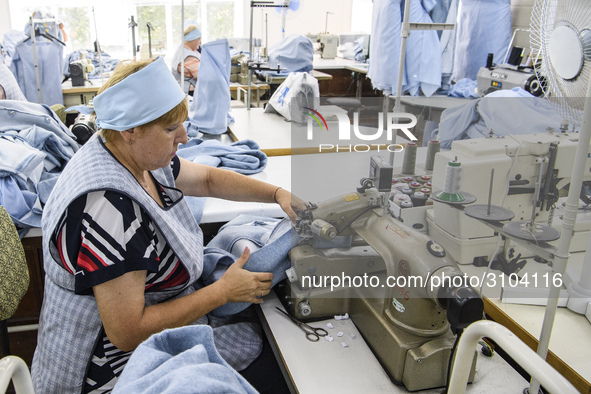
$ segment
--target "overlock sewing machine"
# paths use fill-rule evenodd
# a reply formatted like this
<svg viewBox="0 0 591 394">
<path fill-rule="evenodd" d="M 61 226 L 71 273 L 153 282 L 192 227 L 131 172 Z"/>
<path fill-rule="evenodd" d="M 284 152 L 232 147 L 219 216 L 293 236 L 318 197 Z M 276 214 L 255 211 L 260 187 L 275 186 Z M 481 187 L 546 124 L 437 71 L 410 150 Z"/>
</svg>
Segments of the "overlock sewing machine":
<svg viewBox="0 0 591 394">
<path fill-rule="evenodd" d="M 464 327 L 483 317 L 483 302 L 479 293 L 468 285 L 464 274 L 442 247 L 427 236 L 404 224 L 391 215 L 389 196 L 393 168 L 380 157 L 372 159 L 370 178 L 362 180 L 362 185 L 357 191 L 316 204 L 310 204 L 305 211 L 300 213 L 295 227 L 302 241 L 290 251 L 292 267 L 286 281 L 276 288 L 280 298 L 290 314 L 302 320 L 320 319 L 347 312 L 394 382 L 405 385 L 408 390 L 413 391 L 445 386 L 449 359 L 456 336 Z M 472 366 L 475 371 L 476 355 Z"/>
<path fill-rule="evenodd" d="M 478 201 L 486 203 L 489 193 L 493 205 L 502 206 L 515 214 L 513 221 L 532 221 L 532 214 L 535 222 L 546 225 L 560 232 L 562 227 L 562 211 L 560 189 L 569 184 L 578 140 L 578 134 L 566 132 L 566 125 L 563 131 L 454 141 L 450 151 L 436 153 L 433 174 L 433 190 L 442 189 L 446 163 L 455 160 L 462 163 L 461 189 L 475 196 Z M 427 220 L 430 236 L 444 247 L 459 264 L 472 264 L 475 258 L 490 257 L 497 247 L 497 237 L 491 228 L 447 204 L 435 201 L 432 209 L 427 211 Z M 584 251 L 589 237 L 590 217 L 583 211 L 579 212 L 570 252 Z M 522 253 L 522 257 L 532 257 L 531 252 L 506 240 L 505 251 L 513 249 L 515 255 Z M 591 158 L 587 157 L 586 169 L 591 168 Z M 584 180 L 591 180 L 591 173 L 586 171 Z M 491 186 L 490 170 L 494 170 L 494 179 Z"/>
</svg>

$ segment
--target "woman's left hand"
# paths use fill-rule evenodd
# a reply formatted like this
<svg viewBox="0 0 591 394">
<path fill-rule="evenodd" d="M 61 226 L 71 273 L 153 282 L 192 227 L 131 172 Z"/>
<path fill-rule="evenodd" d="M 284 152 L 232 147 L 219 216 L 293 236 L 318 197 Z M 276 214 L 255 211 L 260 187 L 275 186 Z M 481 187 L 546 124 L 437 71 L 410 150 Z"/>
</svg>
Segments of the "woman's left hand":
<svg viewBox="0 0 591 394">
<path fill-rule="evenodd" d="M 275 199 L 285 213 L 290 217 L 291 221 L 295 223 L 299 211 L 305 210 L 307 208 L 307 204 L 301 199 L 287 190 L 281 188 L 276 191 Z"/>
</svg>

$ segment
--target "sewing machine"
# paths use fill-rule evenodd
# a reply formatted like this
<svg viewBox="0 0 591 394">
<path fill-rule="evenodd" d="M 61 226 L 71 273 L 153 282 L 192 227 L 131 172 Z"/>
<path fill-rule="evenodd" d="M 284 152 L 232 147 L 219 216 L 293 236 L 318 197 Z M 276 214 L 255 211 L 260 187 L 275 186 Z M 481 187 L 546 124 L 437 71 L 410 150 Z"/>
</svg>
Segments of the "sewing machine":
<svg viewBox="0 0 591 394">
<path fill-rule="evenodd" d="M 86 56 L 84 52 L 81 52 L 80 59 L 74 61 L 69 64 L 69 68 L 70 76 L 72 80 L 72 86 L 84 86 L 86 81 L 88 80 L 88 74 L 94 70 L 94 67 L 91 62 Z"/>
<path fill-rule="evenodd" d="M 448 362 L 457 333 L 471 323 L 482 318 L 483 304 L 480 294 L 466 283 L 465 276 L 445 250 L 426 235 L 406 226 L 391 215 L 388 197 L 390 185 L 380 181 L 381 176 L 391 181 L 392 173 L 376 167 L 382 164 L 372 162 L 371 179 L 364 179 L 356 192 L 333 198 L 318 204 L 311 204 L 296 220 L 296 229 L 302 241 L 289 252 L 292 266 L 288 273 L 288 280 L 275 288 L 287 311 L 294 316 L 303 320 L 310 320 L 348 313 L 392 379 L 412 391 L 445 386 Z M 476 357 L 473 362 L 474 372 Z"/>
<path fill-rule="evenodd" d="M 559 190 L 569 183 L 579 134 L 561 132 L 530 134 L 454 141 L 451 150 L 439 152 L 435 157 L 433 175 L 433 190 L 443 190 L 447 162 L 456 160 L 462 164 L 460 189 L 474 195 L 479 204 L 486 204 L 490 191 L 492 205 L 501 206 L 515 213 L 514 221 L 530 221 L 534 212 L 535 223 L 548 224 L 560 232 L 562 219 L 562 196 L 566 196 L 566 192 L 560 194 Z M 497 247 L 498 238 L 489 227 L 445 203 L 435 201 L 432 209 L 427 211 L 427 220 L 430 236 L 444 247 L 459 264 L 472 264 L 475 258 L 490 258 Z M 571 252 L 582 251 L 586 248 L 591 221 L 588 214 L 581 212 L 574 229 L 575 233 L 571 245 Z M 513 250 L 515 256 L 522 252 L 522 258 L 531 257 L 531 252 L 514 244 L 507 239 L 501 253 Z M 587 158 L 586 169 L 591 168 L 591 158 Z M 591 180 L 591 174 L 587 170 L 585 180 Z M 493 168 L 494 172 L 492 190 L 490 184 Z M 535 200 L 536 192 L 540 196 Z"/>
<path fill-rule="evenodd" d="M 307 37 L 311 39 L 314 45 L 315 53 L 320 53 L 322 58 L 328 59 L 332 59 L 336 57 L 338 52 L 339 36 L 327 33 L 321 33 L 317 34 L 307 34 Z"/>
<path fill-rule="evenodd" d="M 494 91 L 504 89 L 509 90 L 515 87 L 519 87 L 530 93 L 534 96 L 538 97 L 544 95 L 543 84 L 546 83 L 545 78 L 536 76 L 532 68 L 520 68 L 516 66 L 506 65 L 499 66 L 481 67 L 477 74 L 477 90 L 480 98 Z"/>
</svg>

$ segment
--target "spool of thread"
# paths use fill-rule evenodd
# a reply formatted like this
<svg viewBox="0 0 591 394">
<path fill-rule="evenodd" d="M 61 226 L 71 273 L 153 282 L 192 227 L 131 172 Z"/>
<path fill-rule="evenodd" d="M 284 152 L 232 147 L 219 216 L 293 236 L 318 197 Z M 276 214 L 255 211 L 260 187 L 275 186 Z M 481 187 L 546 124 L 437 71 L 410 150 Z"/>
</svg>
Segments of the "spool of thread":
<svg viewBox="0 0 591 394">
<path fill-rule="evenodd" d="M 443 190 L 436 196 L 441 200 L 452 202 L 460 202 L 465 200 L 465 198 L 460 192 L 460 184 L 461 180 L 462 166 L 460 162 L 448 162 L 446 169 L 444 184 Z"/>
<path fill-rule="evenodd" d="M 409 188 L 408 184 L 404 183 L 397 183 L 392 186 L 392 190 L 397 190 L 398 192 L 402 192 L 402 190 Z"/>
<path fill-rule="evenodd" d="M 417 181 L 424 184 L 424 183 L 429 182 L 431 181 L 431 177 L 427 175 L 423 175 L 417 179 Z"/>
<path fill-rule="evenodd" d="M 432 190 L 432 183 L 430 180 L 429 182 L 427 182 L 423 185 L 427 188 L 431 188 Z"/>
<path fill-rule="evenodd" d="M 428 144 L 427 151 L 427 155 L 425 163 L 425 170 L 429 171 L 433 170 L 434 164 L 434 158 L 436 153 L 440 151 L 440 142 L 435 140 L 430 140 Z"/>
<path fill-rule="evenodd" d="M 419 190 L 419 191 L 427 196 L 429 196 L 431 193 L 431 189 L 429 188 L 424 187 Z"/>
<path fill-rule="evenodd" d="M 399 181 L 399 179 L 397 178 L 393 178 L 392 181 L 392 185 L 394 185 L 398 183 Z"/>
<path fill-rule="evenodd" d="M 400 203 L 400 207 L 403 208 L 409 208 L 413 207 L 413 206 L 412 202 L 407 201 L 403 201 Z"/>
<path fill-rule="evenodd" d="M 403 180 L 404 182 L 409 183 L 413 182 L 415 181 L 414 177 L 404 177 Z"/>
<path fill-rule="evenodd" d="M 410 142 L 406 144 L 406 145 L 403 163 L 402 170 L 402 174 L 414 174 L 415 170 L 417 151 L 417 144 L 414 142 Z"/>
<path fill-rule="evenodd" d="M 423 185 L 421 183 L 417 182 L 411 182 L 409 185 L 411 189 L 418 189 L 422 187 Z"/>
<path fill-rule="evenodd" d="M 402 193 L 406 195 L 411 196 L 413 194 L 413 190 L 409 188 L 406 188 L 402 190 Z"/>
<path fill-rule="evenodd" d="M 394 196 L 392 201 L 396 204 L 400 206 L 402 202 L 411 202 L 411 198 L 407 195 L 403 194 L 398 194 Z"/>
<path fill-rule="evenodd" d="M 423 206 L 424 206 L 426 202 L 428 197 L 423 193 L 419 191 L 416 191 L 411 198 L 414 207 Z"/>
</svg>

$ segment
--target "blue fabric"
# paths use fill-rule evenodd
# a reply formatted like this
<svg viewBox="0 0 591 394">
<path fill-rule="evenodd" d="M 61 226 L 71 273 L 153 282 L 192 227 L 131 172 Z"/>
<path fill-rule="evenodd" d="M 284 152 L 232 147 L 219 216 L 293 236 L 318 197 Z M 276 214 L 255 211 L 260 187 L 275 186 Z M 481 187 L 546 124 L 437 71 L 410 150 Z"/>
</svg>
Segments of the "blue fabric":
<svg viewBox="0 0 591 394">
<path fill-rule="evenodd" d="M 255 389 L 238 373 L 225 362 L 215 348 L 213 332 L 210 326 L 198 325 L 166 330 L 151 337 L 138 346 L 129 360 L 114 389 L 112 394 L 145 393 L 163 394 L 168 393 L 256 393 Z"/>
<path fill-rule="evenodd" d="M 451 85 L 454 59 L 456 36 L 456 31 L 455 30 L 446 30 L 442 31 L 440 37 L 442 56 L 442 85 L 441 90 L 446 91 L 450 89 Z M 443 22 L 455 24 L 458 11 L 458 6 L 459 0 L 451 0 L 447 14 L 447 19 Z M 434 14 L 433 18 L 437 18 L 438 11 L 435 9 L 431 12 Z"/>
<path fill-rule="evenodd" d="M 370 61 L 367 75 L 371 80 L 374 89 L 383 90 L 386 95 L 396 93 L 398 77 L 398 72 L 400 60 L 401 40 L 400 34 L 402 17 L 400 0 L 374 0 L 373 6 L 371 35 L 370 44 Z"/>
<path fill-rule="evenodd" d="M 452 85 L 448 93 L 448 96 L 457 97 L 478 98 L 479 96 L 477 89 L 477 81 L 467 78 L 463 78 Z"/>
<path fill-rule="evenodd" d="M 73 135 L 50 108 L 45 105 L 23 101 L 1 100 L 0 105 L 0 162 L 0 177 L 3 177 L 0 193 L 0 204 L 4 206 L 17 226 L 21 237 L 25 235 L 31 227 L 41 227 L 42 204 L 46 202 L 59 175 L 67 163 L 80 147 L 73 139 Z"/>
<path fill-rule="evenodd" d="M 229 83 L 231 63 L 228 41 L 223 39 L 204 44 L 202 48 L 201 61 L 199 68 L 199 76 L 194 95 L 194 99 L 189 112 L 189 119 L 184 124 L 189 136 L 197 136 L 198 132 L 217 135 L 227 132 L 228 118 L 231 105 L 231 99 L 229 87 Z"/>
<path fill-rule="evenodd" d="M 160 57 L 142 69 L 103 91 L 93 99 L 97 126 L 102 129 L 108 129 L 122 131 L 146 124 L 158 118 L 177 106 L 186 97 L 170 72 L 164 58 Z"/>
<path fill-rule="evenodd" d="M 242 174 L 248 175 L 260 172 L 266 167 L 267 161 L 267 157 L 265 153 L 261 151 L 258 144 L 251 140 L 244 140 L 235 142 L 230 145 L 226 145 L 216 140 L 203 140 L 195 138 L 191 138 L 186 144 L 180 145 L 177 154 L 180 157 L 194 162 L 235 171 Z"/>
<path fill-rule="evenodd" d="M 56 41 L 51 41 L 39 36 L 36 39 L 37 58 L 42 97 L 42 103 L 48 105 L 63 104 L 62 79 L 63 46 Z M 32 39 L 28 39 L 17 44 L 12 55 L 10 68 L 27 100 L 35 103 L 39 102 L 37 88 L 35 65 L 33 54 Z"/>
<path fill-rule="evenodd" d="M 511 0 L 462 0 L 457 19 L 456 32 L 456 41 L 452 80 L 457 81 L 465 77 L 476 80 L 478 70 L 486 65 L 488 54 L 494 53 L 494 63 L 501 63 L 507 51 L 511 37 Z"/>
<path fill-rule="evenodd" d="M 425 96 L 430 97 L 441 85 L 441 45 L 436 31 L 432 30 L 414 30 L 407 39 L 407 48 L 405 56 L 405 66 L 406 82 L 403 87 L 410 95 L 417 96 L 422 91 Z M 433 23 L 428 13 L 435 4 L 433 0 L 426 1 L 412 0 L 410 6 L 409 20 L 413 22 L 422 23 Z"/>
<path fill-rule="evenodd" d="M 559 130 L 563 118 L 553 110 L 552 104 L 548 100 L 533 96 L 521 88 L 515 88 L 511 90 L 502 90 L 494 92 L 480 99 L 470 100 L 467 104 L 453 108 L 447 109 L 442 113 L 437 138 L 440 142 L 442 148 L 449 149 L 454 140 L 487 137 L 491 128 L 496 136 L 537 133 L 545 133 L 547 126 Z"/>
<path fill-rule="evenodd" d="M 286 277 L 286 271 L 290 266 L 288 254 L 296 238 L 292 242 L 291 222 L 288 218 L 278 219 L 249 215 L 241 215 L 224 225 L 204 250 L 204 270 L 199 284 L 206 286 L 220 279 L 227 269 L 242 253 L 245 247 L 249 247 L 251 253 L 248 262 L 244 265 L 244 269 L 254 272 L 273 272 L 273 286 Z M 247 308 L 251 303 L 228 303 L 212 311 L 213 316 L 226 316 L 235 314 Z"/>
<path fill-rule="evenodd" d="M 102 69 L 103 73 L 107 73 L 113 70 L 119 64 L 120 60 L 113 58 L 105 52 L 101 52 L 100 63 L 98 53 L 90 50 L 86 50 L 85 53 L 86 58 L 90 60 L 94 68 L 91 72 L 87 74 L 89 79 L 94 79 L 103 78 L 100 74 L 101 70 L 101 62 L 102 64 Z M 69 68 L 69 64 L 74 61 L 79 60 L 81 51 L 77 50 L 70 53 L 64 63 L 64 67 L 63 72 L 64 76 L 69 77 L 70 75 Z"/>
<path fill-rule="evenodd" d="M 268 65 L 272 68 L 277 68 L 278 66 L 283 69 L 281 72 L 267 72 L 271 76 L 280 76 L 289 74 L 291 72 L 310 72 L 313 68 L 313 60 L 314 50 L 312 41 L 308 38 L 301 35 L 293 34 L 284 38 L 283 40 L 269 48 L 269 54 Z"/>
</svg>

